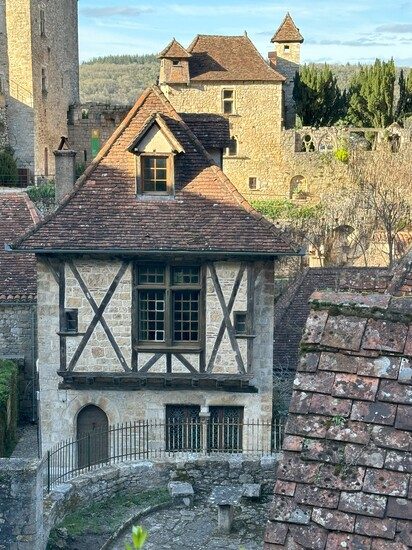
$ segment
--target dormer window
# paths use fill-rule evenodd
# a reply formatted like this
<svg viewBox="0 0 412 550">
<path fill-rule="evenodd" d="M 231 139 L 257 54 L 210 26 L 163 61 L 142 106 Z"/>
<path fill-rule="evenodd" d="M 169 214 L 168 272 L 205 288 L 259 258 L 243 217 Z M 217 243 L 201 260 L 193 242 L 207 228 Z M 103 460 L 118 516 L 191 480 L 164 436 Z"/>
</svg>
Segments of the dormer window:
<svg viewBox="0 0 412 550">
<path fill-rule="evenodd" d="M 128 147 L 128 151 L 136 156 L 136 189 L 137 195 L 158 196 L 174 195 L 174 185 L 175 157 L 179 154 L 184 154 L 184 149 L 181 144 L 171 130 L 167 123 L 160 114 L 156 114 L 148 119 L 142 130 Z"/>
</svg>

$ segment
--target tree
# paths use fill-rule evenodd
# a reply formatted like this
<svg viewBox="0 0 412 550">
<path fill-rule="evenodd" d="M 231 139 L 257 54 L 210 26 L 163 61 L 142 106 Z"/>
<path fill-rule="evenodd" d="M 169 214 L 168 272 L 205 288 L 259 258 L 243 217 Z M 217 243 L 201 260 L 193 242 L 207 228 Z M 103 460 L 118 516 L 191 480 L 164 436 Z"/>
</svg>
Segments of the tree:
<svg viewBox="0 0 412 550">
<path fill-rule="evenodd" d="M 399 123 L 406 117 L 412 115 L 412 70 L 409 71 L 407 78 L 405 78 L 404 71 L 405 70 L 401 69 L 399 78 L 398 82 L 399 86 L 399 97 L 396 109 L 395 118 Z"/>
<path fill-rule="evenodd" d="M 411 185 L 412 175 L 407 152 L 392 153 L 390 147 L 381 145 L 373 154 L 356 148 L 352 153 L 349 166 L 354 180 L 363 196 L 363 201 L 374 221 L 375 233 L 384 232 L 388 257 L 389 266 L 391 266 L 396 258 L 396 247 L 400 232 L 409 229 L 412 223 L 412 208 Z"/>
<path fill-rule="evenodd" d="M 349 101 L 347 118 L 350 124 L 358 126 L 378 128 L 384 128 L 391 124 L 394 120 L 394 94 L 396 75 L 395 65 L 393 59 L 387 62 L 378 60 L 371 66 L 362 66 L 359 71 L 352 79 L 349 91 Z"/>
<path fill-rule="evenodd" d="M 344 114 L 346 99 L 345 93 L 342 93 L 338 87 L 337 80 L 329 66 L 325 64 L 322 68 L 312 65 L 305 65 L 300 71 L 296 73 L 294 84 L 293 96 L 296 106 L 296 111 L 304 126 L 328 126 L 337 122 Z"/>
</svg>

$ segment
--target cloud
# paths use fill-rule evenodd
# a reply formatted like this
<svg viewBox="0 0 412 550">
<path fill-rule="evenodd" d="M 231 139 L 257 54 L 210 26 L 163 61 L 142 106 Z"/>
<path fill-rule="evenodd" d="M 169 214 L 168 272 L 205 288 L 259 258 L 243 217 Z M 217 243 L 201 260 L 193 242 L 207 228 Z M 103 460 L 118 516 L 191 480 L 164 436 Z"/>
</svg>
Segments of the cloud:
<svg viewBox="0 0 412 550">
<path fill-rule="evenodd" d="M 134 17 L 139 16 L 146 13 L 150 13 L 154 11 L 151 7 L 114 6 L 110 6 L 102 8 L 82 8 L 81 13 L 87 17 L 94 18 L 124 17 Z"/>
<path fill-rule="evenodd" d="M 396 33 L 412 33 L 412 24 L 404 23 L 406 24 L 392 24 L 382 25 L 376 28 L 376 32 L 389 33 L 393 32 Z"/>
<path fill-rule="evenodd" d="M 364 47 L 377 46 L 390 46 L 391 44 L 385 41 L 380 41 L 372 39 L 366 38 L 360 38 L 352 40 L 336 40 L 330 39 L 318 40 L 308 40 L 307 43 L 316 45 L 337 46 Z"/>
<path fill-rule="evenodd" d="M 179 15 L 192 16 L 211 16 L 234 15 L 254 15 L 258 14 L 263 15 L 277 14 L 285 12 L 283 6 L 247 4 L 239 5 L 235 6 L 231 4 L 215 6 L 215 5 L 181 4 L 172 4 L 167 6 L 167 9 Z"/>
</svg>

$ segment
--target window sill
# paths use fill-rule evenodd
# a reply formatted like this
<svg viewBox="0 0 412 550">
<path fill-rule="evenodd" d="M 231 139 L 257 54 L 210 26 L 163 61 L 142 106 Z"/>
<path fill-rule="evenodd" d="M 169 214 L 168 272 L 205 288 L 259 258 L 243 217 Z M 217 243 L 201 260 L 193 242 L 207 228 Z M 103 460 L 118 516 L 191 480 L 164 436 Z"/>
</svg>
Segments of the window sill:
<svg viewBox="0 0 412 550">
<path fill-rule="evenodd" d="M 236 155 L 224 155 L 223 158 L 223 160 L 231 160 L 229 159 L 238 160 L 249 160 L 250 158 L 251 157 Z"/>
<path fill-rule="evenodd" d="M 165 194 L 152 194 L 146 193 L 148 194 L 137 194 L 136 196 L 137 200 L 144 202 L 145 201 L 166 201 L 175 200 L 175 195 Z"/>
<path fill-rule="evenodd" d="M 59 336 L 74 337 L 79 336 L 83 336 L 87 333 L 83 332 L 74 332 L 60 331 L 62 332 L 57 332 L 57 335 Z"/>
<path fill-rule="evenodd" d="M 145 345 L 140 344 L 140 345 L 134 347 L 133 349 L 141 353 L 195 353 L 197 354 L 202 352 L 203 348 L 199 346 L 193 345 L 184 346 L 184 345 L 167 346 Z"/>
<path fill-rule="evenodd" d="M 242 334 L 237 334 L 234 336 L 238 339 L 252 339 L 256 338 L 256 335 Z"/>
</svg>

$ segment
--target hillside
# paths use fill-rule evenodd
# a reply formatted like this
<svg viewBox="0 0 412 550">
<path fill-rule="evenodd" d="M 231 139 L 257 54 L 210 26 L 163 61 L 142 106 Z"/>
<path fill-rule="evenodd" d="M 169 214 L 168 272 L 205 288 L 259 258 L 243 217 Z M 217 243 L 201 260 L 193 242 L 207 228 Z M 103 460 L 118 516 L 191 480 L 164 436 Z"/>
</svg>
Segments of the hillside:
<svg viewBox="0 0 412 550">
<path fill-rule="evenodd" d="M 121 55 L 117 56 L 109 56 L 93 59 L 80 65 L 80 86 L 82 102 L 105 102 L 122 105 L 129 105 L 134 103 L 137 98 L 146 87 L 156 82 L 159 69 L 159 61 L 155 55 Z M 330 66 L 336 75 L 340 88 L 347 88 L 353 74 L 359 69 L 359 65 L 342 64 L 335 64 Z"/>
</svg>

